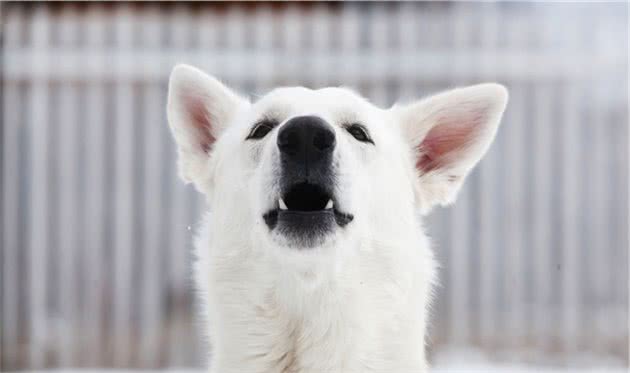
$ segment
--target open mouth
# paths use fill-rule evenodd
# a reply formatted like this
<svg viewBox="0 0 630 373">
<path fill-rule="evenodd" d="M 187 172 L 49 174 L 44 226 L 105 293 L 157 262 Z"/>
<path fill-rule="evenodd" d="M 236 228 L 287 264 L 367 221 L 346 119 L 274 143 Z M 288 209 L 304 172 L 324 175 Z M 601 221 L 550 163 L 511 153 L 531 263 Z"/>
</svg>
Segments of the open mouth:
<svg viewBox="0 0 630 373">
<path fill-rule="evenodd" d="M 279 210 L 283 211 L 304 212 L 314 212 L 318 211 L 333 210 L 334 204 L 331 194 L 316 184 L 304 183 L 298 183 L 293 186 L 279 199 L 278 204 Z"/>
<path fill-rule="evenodd" d="M 295 238 L 300 238 L 307 241 L 311 241 L 317 237 L 333 230 L 335 225 L 343 227 L 353 220 L 353 215 L 342 211 L 337 207 L 333 193 L 321 185 L 306 182 L 302 182 L 291 185 L 283 192 L 277 202 L 276 207 L 262 216 L 270 230 L 277 229 L 284 235 Z"/>
</svg>

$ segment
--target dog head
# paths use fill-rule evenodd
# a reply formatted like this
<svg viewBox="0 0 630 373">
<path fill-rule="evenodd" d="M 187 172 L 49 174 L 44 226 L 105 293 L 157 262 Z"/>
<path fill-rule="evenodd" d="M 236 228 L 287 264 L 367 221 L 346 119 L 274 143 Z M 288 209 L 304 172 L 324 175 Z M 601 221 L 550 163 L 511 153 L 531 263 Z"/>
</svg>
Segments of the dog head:
<svg viewBox="0 0 630 373">
<path fill-rule="evenodd" d="M 171 129 L 178 146 L 180 174 L 185 181 L 191 182 L 206 195 L 215 216 L 214 224 L 238 237 L 250 235 L 254 240 L 301 251 L 328 246 L 339 241 L 366 238 L 377 232 L 389 231 L 388 237 L 404 236 L 406 228 L 416 226 L 416 210 L 427 212 L 434 204 L 446 204 L 453 201 L 467 174 L 486 151 L 494 137 L 507 101 L 506 89 L 496 84 L 484 84 L 448 91 L 408 105 L 398 105 L 388 109 L 378 108 L 351 91 L 343 88 L 327 88 L 314 90 L 298 87 L 276 89 L 252 103 L 236 94 L 217 80 L 192 67 L 179 65 L 171 73 L 168 102 L 168 116 Z"/>
</svg>

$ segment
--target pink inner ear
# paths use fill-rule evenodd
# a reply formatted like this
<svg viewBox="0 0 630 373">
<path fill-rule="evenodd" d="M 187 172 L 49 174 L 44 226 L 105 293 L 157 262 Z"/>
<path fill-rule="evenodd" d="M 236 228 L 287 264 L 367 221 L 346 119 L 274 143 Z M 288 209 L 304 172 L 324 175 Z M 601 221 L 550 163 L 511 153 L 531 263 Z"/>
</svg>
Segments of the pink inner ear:
<svg viewBox="0 0 630 373">
<path fill-rule="evenodd" d="M 196 139 L 204 152 L 208 153 L 215 140 L 216 140 L 212 133 L 212 127 L 211 118 L 206 107 L 201 99 L 195 96 L 187 96 L 185 99 L 186 104 L 189 115 L 196 133 Z"/>
<path fill-rule="evenodd" d="M 466 149 L 467 145 L 476 137 L 482 117 L 478 112 L 470 118 L 444 117 L 438 119 L 437 124 L 428 133 L 418 147 L 420 154 L 416 165 L 417 169 L 424 173 L 440 168 L 448 166 L 456 161 L 462 151 Z"/>
</svg>

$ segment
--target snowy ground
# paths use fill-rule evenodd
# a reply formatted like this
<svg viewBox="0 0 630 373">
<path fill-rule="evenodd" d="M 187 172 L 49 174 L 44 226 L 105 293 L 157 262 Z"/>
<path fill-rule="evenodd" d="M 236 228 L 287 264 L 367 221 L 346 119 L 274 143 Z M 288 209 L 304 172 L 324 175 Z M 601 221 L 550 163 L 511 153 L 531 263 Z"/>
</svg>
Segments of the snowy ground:
<svg viewBox="0 0 630 373">
<path fill-rule="evenodd" d="M 569 368 L 538 366 L 519 364 L 499 364 L 462 363 L 458 364 L 438 365 L 432 368 L 431 373 L 475 373 L 479 372 L 488 373 L 497 373 L 501 372 L 518 373 L 603 373 L 624 373 L 628 372 L 628 368 L 618 367 L 586 367 L 582 368 L 578 367 Z"/>
<path fill-rule="evenodd" d="M 459 363 L 457 364 L 441 364 L 432 367 L 431 373 L 535 373 L 624 373 L 629 372 L 627 368 L 620 367 L 612 368 L 565 368 L 537 366 L 530 366 L 514 364 L 503 364 Z M 41 371 L 32 373 L 67 373 L 155 373 L 159 371 L 121 370 L 56 370 L 54 371 Z M 206 373 L 201 370 L 175 369 L 164 371 L 174 373 Z"/>
<path fill-rule="evenodd" d="M 628 373 L 628 363 L 618 359 L 583 354 L 573 359 L 570 367 L 565 367 L 546 365 L 533 365 L 521 363 L 498 363 L 489 361 L 488 357 L 477 351 L 468 349 L 444 350 L 434 356 L 431 368 L 431 373 L 554 373 Z M 61 370 L 32 372 L 36 373 L 67 373 L 150 373 L 157 373 L 157 371 L 137 370 Z M 206 373 L 202 370 L 186 369 L 170 369 L 164 371 L 174 373 Z"/>
<path fill-rule="evenodd" d="M 568 367 L 560 365 L 536 365 L 521 363 L 499 363 L 490 361 L 484 354 L 473 349 L 457 349 L 449 350 L 447 349 L 437 354 L 432 365 L 432 373 L 450 373 L 479 372 L 497 373 L 501 372 L 514 373 L 528 373 L 532 372 L 543 373 L 572 373 L 576 372 L 585 373 L 617 373 L 628 372 L 628 363 L 619 359 L 600 356 L 595 356 L 585 353 L 570 359 L 572 361 Z"/>
<path fill-rule="evenodd" d="M 468 365 L 435 366 L 431 369 L 431 373 L 525 373 L 617 373 L 625 373 L 629 371 L 624 368 L 589 368 L 585 369 L 579 368 L 570 369 L 564 368 L 554 368 L 538 366 L 508 365 L 489 365 L 472 364 Z M 32 373 L 61 373 L 59 372 L 68 373 L 153 373 L 158 371 L 147 371 L 133 370 L 129 371 L 115 370 L 57 370 L 53 371 L 40 371 Z M 169 370 L 165 372 L 178 373 L 205 373 L 204 371 L 196 370 Z"/>
</svg>

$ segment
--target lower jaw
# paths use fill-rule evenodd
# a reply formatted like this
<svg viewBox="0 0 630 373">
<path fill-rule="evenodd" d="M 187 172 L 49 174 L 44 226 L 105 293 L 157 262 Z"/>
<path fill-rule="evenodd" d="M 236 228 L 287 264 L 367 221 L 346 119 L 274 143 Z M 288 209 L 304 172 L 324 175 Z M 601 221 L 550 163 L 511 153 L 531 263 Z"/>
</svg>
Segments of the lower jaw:
<svg viewBox="0 0 630 373">
<path fill-rule="evenodd" d="M 280 221 L 290 225 L 305 225 L 303 224 L 319 226 L 322 222 L 327 223 L 332 218 L 333 222 L 338 226 L 343 228 L 353 220 L 354 216 L 351 214 L 342 212 L 335 209 L 329 209 L 313 211 L 280 210 L 276 209 L 268 212 L 262 216 L 269 229 L 274 230 Z"/>
<path fill-rule="evenodd" d="M 306 211 L 294 211 L 276 210 L 265 214 L 264 218 L 270 230 L 281 237 L 289 246 L 302 249 L 307 249 L 315 247 L 319 245 L 338 228 L 334 210 Z"/>
</svg>

